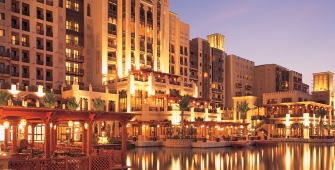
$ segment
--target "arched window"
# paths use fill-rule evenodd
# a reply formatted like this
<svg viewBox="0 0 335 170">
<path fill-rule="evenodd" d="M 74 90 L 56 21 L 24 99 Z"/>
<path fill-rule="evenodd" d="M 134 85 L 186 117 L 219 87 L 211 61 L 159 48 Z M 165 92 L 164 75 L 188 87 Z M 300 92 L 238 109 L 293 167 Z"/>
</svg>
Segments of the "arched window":
<svg viewBox="0 0 335 170">
<path fill-rule="evenodd" d="M 87 16 L 91 16 L 90 8 L 90 4 L 88 4 L 87 7 Z"/>
</svg>

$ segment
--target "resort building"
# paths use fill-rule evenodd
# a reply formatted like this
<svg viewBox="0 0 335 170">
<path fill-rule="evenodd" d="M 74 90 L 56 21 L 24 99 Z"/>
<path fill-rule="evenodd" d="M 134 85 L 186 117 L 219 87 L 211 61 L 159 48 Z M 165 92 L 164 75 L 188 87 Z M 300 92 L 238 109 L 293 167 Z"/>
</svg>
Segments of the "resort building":
<svg viewBox="0 0 335 170">
<path fill-rule="evenodd" d="M 254 84 L 256 88 L 252 89 L 254 90 L 254 96 L 256 96 L 259 104 L 263 103 L 263 93 L 283 92 L 296 90 L 305 93 L 309 93 L 309 86 L 306 84 L 302 82 L 302 74 L 297 72 L 278 65 L 276 64 L 266 64 L 264 65 L 259 65 L 255 66 L 254 73 Z"/>
</svg>

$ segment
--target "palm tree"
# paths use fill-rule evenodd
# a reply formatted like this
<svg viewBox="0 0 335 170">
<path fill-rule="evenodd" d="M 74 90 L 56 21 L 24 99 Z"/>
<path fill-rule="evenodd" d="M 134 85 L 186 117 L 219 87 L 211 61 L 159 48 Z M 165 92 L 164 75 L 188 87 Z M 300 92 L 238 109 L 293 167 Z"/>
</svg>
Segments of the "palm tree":
<svg viewBox="0 0 335 170">
<path fill-rule="evenodd" d="M 297 126 L 300 130 L 300 135 L 302 139 L 303 137 L 303 128 L 305 127 L 303 123 L 299 123 Z"/>
<path fill-rule="evenodd" d="M 0 106 L 4 106 L 8 104 L 8 100 L 10 96 L 7 92 L 1 91 L 0 94 Z"/>
<path fill-rule="evenodd" d="M 243 119 L 243 123 L 245 123 L 245 121 L 246 115 L 249 110 L 251 110 L 251 108 L 249 107 L 247 102 L 245 101 L 244 101 L 239 104 L 237 104 L 237 108 L 236 111 L 240 112 L 242 119 Z M 246 133 L 246 126 L 244 126 L 244 133 Z"/>
<path fill-rule="evenodd" d="M 93 103 L 93 106 L 94 110 L 99 111 L 103 111 L 105 108 L 105 102 L 99 97 L 100 98 L 96 98 Z"/>
<path fill-rule="evenodd" d="M 180 101 L 179 104 L 179 109 L 181 112 L 181 120 L 182 136 L 184 136 L 184 121 L 183 123 L 184 117 L 183 119 L 184 115 L 184 112 L 188 107 L 190 100 L 189 96 L 183 96 Z"/>
<path fill-rule="evenodd" d="M 243 123 L 245 123 L 245 121 L 246 115 L 249 110 L 251 110 L 251 108 L 249 107 L 247 102 L 245 101 L 244 101 L 239 104 L 237 104 L 237 107 L 236 112 L 237 110 L 240 114 L 241 112 L 241 116 L 243 119 Z"/>
<path fill-rule="evenodd" d="M 322 132 L 323 118 L 327 113 L 327 110 L 326 110 L 322 108 L 323 109 L 319 109 L 315 111 L 316 115 L 318 115 L 319 118 L 320 116 L 320 124 L 319 122 L 320 130 L 320 136 L 322 136 Z"/>
<path fill-rule="evenodd" d="M 75 110 L 79 107 L 79 103 L 77 101 L 75 97 L 70 97 L 72 98 L 68 98 L 67 101 L 67 108 L 70 110 Z"/>
<path fill-rule="evenodd" d="M 45 94 L 43 98 L 43 103 L 45 107 L 50 108 L 55 108 L 57 100 L 56 101 L 56 97 L 55 97 L 53 92 L 49 93 L 51 92 L 49 92 Z"/>
</svg>

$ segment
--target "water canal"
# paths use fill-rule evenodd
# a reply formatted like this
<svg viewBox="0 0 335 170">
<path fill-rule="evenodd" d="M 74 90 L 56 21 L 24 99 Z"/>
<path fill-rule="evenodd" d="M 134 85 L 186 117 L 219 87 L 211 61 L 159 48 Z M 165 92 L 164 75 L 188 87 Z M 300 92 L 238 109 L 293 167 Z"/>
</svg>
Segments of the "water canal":
<svg viewBox="0 0 335 170">
<path fill-rule="evenodd" d="M 230 147 L 206 149 L 192 148 L 173 148 L 157 147 L 137 148 L 128 150 L 127 155 L 127 165 L 134 167 L 130 170 L 213 170 L 335 170 L 335 144 L 329 144 L 297 143 L 281 143 L 277 146 L 269 147 L 256 147 L 236 148 Z"/>
</svg>

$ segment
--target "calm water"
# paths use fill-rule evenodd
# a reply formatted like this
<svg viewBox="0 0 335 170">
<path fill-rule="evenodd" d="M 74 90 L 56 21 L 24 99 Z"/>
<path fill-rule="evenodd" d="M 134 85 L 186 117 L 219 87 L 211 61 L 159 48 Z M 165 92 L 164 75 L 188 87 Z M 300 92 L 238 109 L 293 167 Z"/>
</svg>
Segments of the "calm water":
<svg viewBox="0 0 335 170">
<path fill-rule="evenodd" d="M 297 143 L 282 143 L 277 146 L 271 147 L 258 147 L 236 148 L 229 147 L 209 149 L 197 149 L 193 148 L 187 149 L 158 147 L 130 149 L 127 153 L 127 165 L 133 166 L 132 170 L 182 170 L 263 170 L 335 170 L 335 148 L 334 144 L 319 144 Z"/>
</svg>

